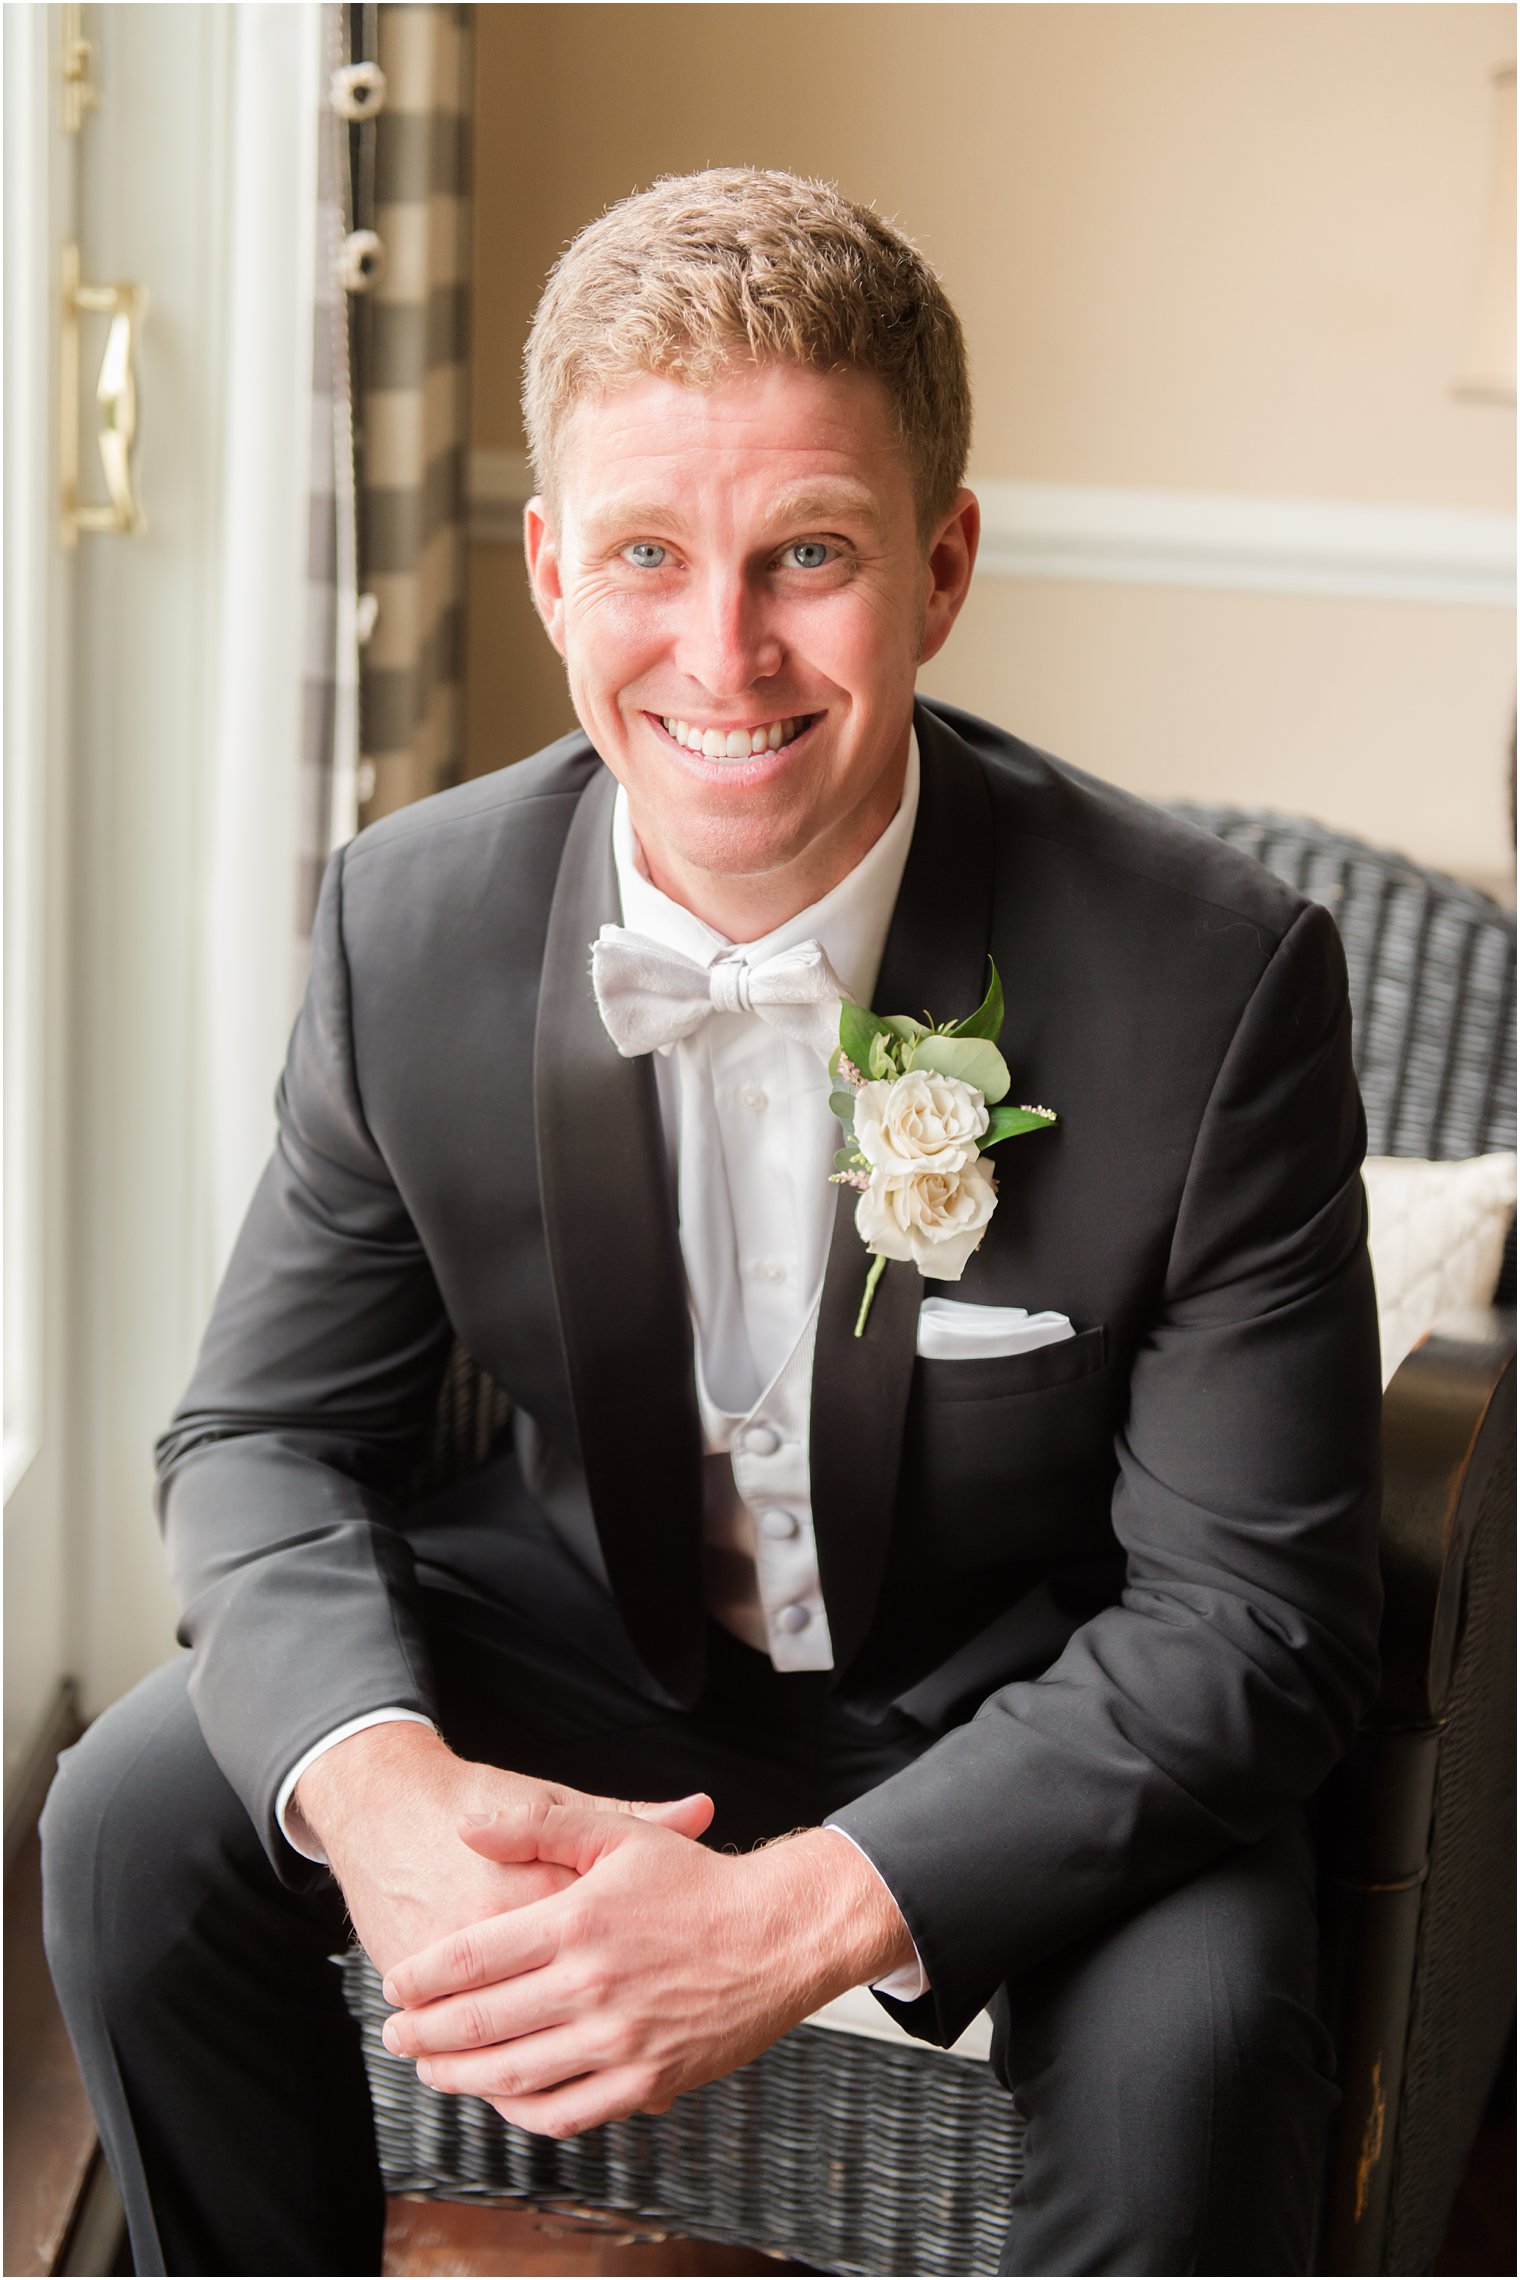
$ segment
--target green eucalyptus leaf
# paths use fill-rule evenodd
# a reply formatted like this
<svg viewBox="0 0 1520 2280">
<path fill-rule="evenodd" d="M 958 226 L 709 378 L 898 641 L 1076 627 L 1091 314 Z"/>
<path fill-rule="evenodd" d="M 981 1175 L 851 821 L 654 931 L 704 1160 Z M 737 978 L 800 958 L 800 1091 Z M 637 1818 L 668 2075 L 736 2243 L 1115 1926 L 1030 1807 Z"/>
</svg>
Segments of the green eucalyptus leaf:
<svg viewBox="0 0 1520 2280">
<path fill-rule="evenodd" d="M 1000 1106 L 990 1112 L 988 1131 L 980 1139 L 980 1147 L 984 1150 L 1009 1137 L 1050 1128 L 1058 1119 L 1051 1113 L 1019 1107 Z"/>
<path fill-rule="evenodd" d="M 1005 1097 L 1011 1081 L 1005 1062 L 994 1044 L 984 1038 L 930 1035 L 919 1041 L 909 1059 L 908 1068 L 931 1071 L 959 1080 L 979 1090 L 989 1106 Z"/>
<path fill-rule="evenodd" d="M 1001 1032 L 1004 1019 L 1004 994 L 995 964 L 989 957 L 991 981 L 987 994 L 978 1010 L 950 1030 L 951 1035 L 984 1039 L 995 1043 Z"/>
<path fill-rule="evenodd" d="M 883 1027 L 880 1017 L 845 1000 L 841 1005 L 840 1026 L 840 1049 L 863 1074 L 868 1074 L 873 1042 Z"/>
<path fill-rule="evenodd" d="M 906 1015 L 879 1017 L 893 1036 L 911 1044 L 928 1033 L 926 1024 Z"/>
<path fill-rule="evenodd" d="M 830 1109 L 848 1135 L 852 1132 L 856 1097 L 850 1089 L 842 1087 L 831 1091 L 829 1102 Z"/>
</svg>

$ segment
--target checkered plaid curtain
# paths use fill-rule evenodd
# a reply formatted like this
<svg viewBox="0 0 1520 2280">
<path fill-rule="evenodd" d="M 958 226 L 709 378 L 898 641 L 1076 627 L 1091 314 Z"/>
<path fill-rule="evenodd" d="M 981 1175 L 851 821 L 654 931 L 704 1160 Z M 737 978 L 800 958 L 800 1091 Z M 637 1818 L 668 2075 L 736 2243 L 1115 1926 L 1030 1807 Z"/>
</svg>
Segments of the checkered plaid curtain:
<svg viewBox="0 0 1520 2280">
<path fill-rule="evenodd" d="M 331 89 L 349 58 L 348 10 L 334 3 L 321 8 L 324 60 L 322 105 L 318 121 L 318 169 L 306 610 L 307 648 L 304 688 L 298 858 L 297 933 L 308 941 L 322 875 L 330 852 L 356 829 L 358 649 L 356 552 L 349 298 L 342 274 L 349 219 L 349 129 L 334 107 Z"/>
<path fill-rule="evenodd" d="M 462 675 L 467 421 L 466 326 L 469 258 L 468 147 L 470 7 L 391 4 L 363 13 L 377 22 L 378 60 L 385 77 L 384 104 L 374 122 L 373 227 L 381 241 L 376 282 L 358 311 L 359 498 L 360 666 L 360 796 L 366 821 L 459 780 L 463 771 Z"/>
</svg>

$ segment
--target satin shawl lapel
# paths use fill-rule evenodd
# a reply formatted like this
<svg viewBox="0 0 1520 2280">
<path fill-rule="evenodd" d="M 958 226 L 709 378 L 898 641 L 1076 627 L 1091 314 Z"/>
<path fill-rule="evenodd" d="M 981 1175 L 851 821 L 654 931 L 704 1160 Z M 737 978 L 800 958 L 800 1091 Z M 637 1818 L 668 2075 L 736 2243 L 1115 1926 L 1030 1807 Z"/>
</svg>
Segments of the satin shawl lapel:
<svg viewBox="0 0 1520 2280">
<path fill-rule="evenodd" d="M 854 1658 L 870 1628 L 885 1561 L 915 1355 L 917 1315 L 926 1284 L 910 1262 L 889 1262 L 879 1282 L 863 1338 L 852 1335 L 870 1261 L 854 1226 L 855 1191 L 840 1187 L 823 1289 L 812 1385 L 810 1440 L 812 1506 L 835 1665 L 842 1669 Z M 957 1019 L 973 1011 L 985 993 L 994 878 L 993 808 L 979 761 L 951 730 L 919 707 L 915 714 L 921 761 L 921 790 L 914 833 L 874 995 L 875 1010 Z"/>
<path fill-rule="evenodd" d="M 652 1063 L 619 1057 L 600 1020 L 591 986 L 589 948 L 602 924 L 620 917 L 610 829 L 616 782 L 600 767 L 581 797 L 564 846 L 547 929 L 536 1034 L 534 1078 L 539 1175 L 547 1243 L 585 1474 L 610 1583 L 634 1646 L 655 1679 L 683 1704 L 695 1699 L 704 1680 L 705 1638 L 701 1552 L 701 1442 L 685 1281 Z"/>
</svg>

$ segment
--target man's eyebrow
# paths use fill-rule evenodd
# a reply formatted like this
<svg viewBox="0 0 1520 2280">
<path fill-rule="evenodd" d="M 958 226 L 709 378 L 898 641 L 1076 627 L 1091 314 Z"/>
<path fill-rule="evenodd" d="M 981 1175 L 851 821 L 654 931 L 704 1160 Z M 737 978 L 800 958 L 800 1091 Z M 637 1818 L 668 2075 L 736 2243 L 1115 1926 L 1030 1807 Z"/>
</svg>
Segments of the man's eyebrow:
<svg viewBox="0 0 1520 2280">
<path fill-rule="evenodd" d="M 585 531 L 593 537 L 631 531 L 637 532 L 654 528 L 679 528 L 682 519 L 669 505 L 650 501 L 613 499 L 588 506 L 581 519 Z"/>
<path fill-rule="evenodd" d="M 887 520 L 871 492 L 863 486 L 845 482 L 802 484 L 778 495 L 768 506 L 766 520 L 778 529 L 823 525 L 835 520 L 864 521 L 879 531 Z M 583 518 L 583 529 L 593 539 L 618 533 L 662 528 L 680 530 L 683 518 L 668 502 L 635 499 L 610 499 L 587 506 Z"/>
<path fill-rule="evenodd" d="M 771 514 L 778 523 L 792 525 L 825 523 L 834 519 L 850 519 L 867 522 L 880 529 L 886 518 L 871 492 L 862 486 L 846 482 L 824 483 L 796 487 L 782 494 L 772 503 Z"/>
</svg>

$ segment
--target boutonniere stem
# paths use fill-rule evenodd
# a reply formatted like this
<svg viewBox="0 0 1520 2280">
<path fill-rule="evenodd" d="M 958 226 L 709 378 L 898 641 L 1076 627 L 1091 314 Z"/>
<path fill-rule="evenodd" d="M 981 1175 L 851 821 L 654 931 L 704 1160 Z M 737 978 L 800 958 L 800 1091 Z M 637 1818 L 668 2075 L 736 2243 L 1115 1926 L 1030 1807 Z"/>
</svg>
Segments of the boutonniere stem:
<svg viewBox="0 0 1520 2280">
<path fill-rule="evenodd" d="M 1058 1119 L 1045 1107 L 1003 1105 L 1012 1080 L 997 1044 L 1004 1018 L 1004 996 L 994 964 L 983 1005 L 961 1022 L 940 1025 L 901 1015 L 882 1016 L 845 1001 L 841 1006 L 839 1047 L 830 1059 L 831 1106 L 842 1127 L 843 1144 L 836 1154 L 833 1182 L 857 1188 L 856 1227 L 872 1259 L 853 1335 L 863 1337 L 875 1291 L 889 1259 L 911 1261 L 925 1277 L 956 1282 L 981 1241 L 997 1203 L 997 1183 L 986 1152 L 1003 1140 L 1052 1126 Z"/>
<path fill-rule="evenodd" d="M 885 1254 L 879 1253 L 873 1257 L 866 1279 L 863 1294 L 854 1329 L 854 1337 L 859 1338 L 864 1335 L 867 1319 L 877 1286 L 887 1263 Z"/>
</svg>

